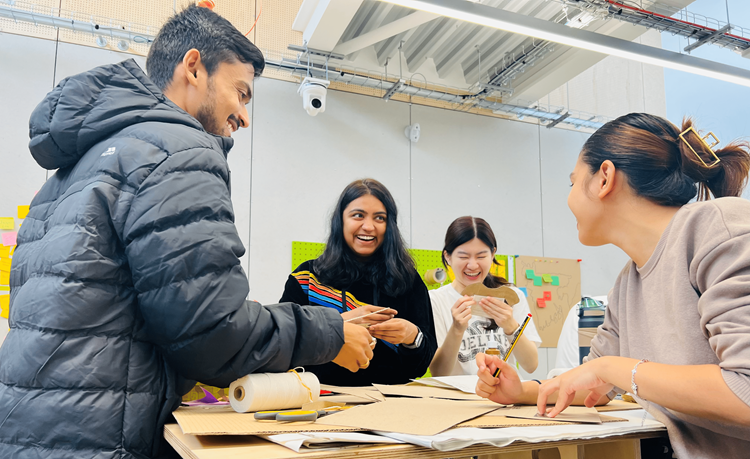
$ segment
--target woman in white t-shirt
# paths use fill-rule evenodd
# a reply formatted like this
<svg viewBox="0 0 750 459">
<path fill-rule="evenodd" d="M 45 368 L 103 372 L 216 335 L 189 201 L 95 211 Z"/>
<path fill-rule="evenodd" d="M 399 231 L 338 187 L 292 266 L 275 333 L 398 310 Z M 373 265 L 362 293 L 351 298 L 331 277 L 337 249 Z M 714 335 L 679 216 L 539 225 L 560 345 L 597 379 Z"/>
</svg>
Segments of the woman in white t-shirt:
<svg viewBox="0 0 750 459">
<path fill-rule="evenodd" d="M 491 266 L 495 263 L 496 238 L 488 223 L 484 219 L 467 216 L 456 219 L 447 230 L 443 252 L 443 264 L 452 268 L 456 279 L 450 284 L 429 292 L 432 305 L 438 349 L 430 365 L 430 371 L 433 376 L 462 375 L 472 375 L 477 373 L 475 358 L 477 354 L 486 350 L 488 341 L 493 337 L 499 344 L 500 352 L 504 354 L 510 345 L 509 341 L 529 312 L 528 302 L 523 292 L 505 280 L 490 273 Z M 475 303 L 472 297 L 460 295 L 466 286 L 480 282 L 491 288 L 508 285 L 517 293 L 520 300 L 513 308 L 500 299 L 488 297 L 481 300 L 479 304 L 491 319 L 471 314 L 471 306 Z M 538 347 L 541 341 L 532 319 L 521 336 L 509 360 L 510 365 L 515 365 L 516 358 L 523 369 L 531 374 L 538 366 Z"/>
</svg>

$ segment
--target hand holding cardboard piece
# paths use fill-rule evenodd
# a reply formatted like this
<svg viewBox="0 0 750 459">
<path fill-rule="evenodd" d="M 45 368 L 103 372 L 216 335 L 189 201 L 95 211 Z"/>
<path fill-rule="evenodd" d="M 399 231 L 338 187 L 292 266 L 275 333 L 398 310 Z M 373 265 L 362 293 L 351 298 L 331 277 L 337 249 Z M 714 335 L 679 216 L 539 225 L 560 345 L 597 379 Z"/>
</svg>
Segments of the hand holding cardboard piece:
<svg viewBox="0 0 750 459">
<path fill-rule="evenodd" d="M 462 295 L 469 296 L 494 297 L 504 299 L 508 305 L 512 306 L 516 304 L 520 301 L 516 292 L 511 289 L 510 287 L 504 286 L 496 288 L 490 288 L 481 283 L 476 283 L 468 286 L 463 290 Z M 478 303 L 471 305 L 472 315 L 484 317 L 489 317 Z"/>
</svg>

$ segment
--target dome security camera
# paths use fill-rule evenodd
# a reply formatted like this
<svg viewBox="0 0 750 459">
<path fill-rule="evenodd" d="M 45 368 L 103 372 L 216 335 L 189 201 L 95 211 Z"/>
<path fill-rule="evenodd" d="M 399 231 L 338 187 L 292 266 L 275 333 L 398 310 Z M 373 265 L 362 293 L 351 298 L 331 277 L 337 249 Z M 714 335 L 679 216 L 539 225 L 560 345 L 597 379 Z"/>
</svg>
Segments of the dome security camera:
<svg viewBox="0 0 750 459">
<path fill-rule="evenodd" d="M 331 81 L 316 78 L 308 76 L 302 82 L 297 91 L 302 96 L 303 107 L 310 116 L 314 116 L 325 111 L 327 88 Z"/>
</svg>

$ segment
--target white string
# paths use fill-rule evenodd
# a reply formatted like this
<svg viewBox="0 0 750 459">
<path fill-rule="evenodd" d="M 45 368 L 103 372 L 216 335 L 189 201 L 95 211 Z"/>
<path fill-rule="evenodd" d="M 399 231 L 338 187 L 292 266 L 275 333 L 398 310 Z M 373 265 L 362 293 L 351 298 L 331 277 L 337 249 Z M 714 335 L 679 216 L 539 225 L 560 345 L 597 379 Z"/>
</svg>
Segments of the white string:
<svg viewBox="0 0 750 459">
<path fill-rule="evenodd" d="M 286 373 L 265 373 L 248 375 L 233 382 L 229 389 L 229 401 L 233 409 L 238 412 L 250 412 L 268 410 L 278 410 L 290 408 L 298 408 L 311 401 L 316 401 L 320 394 L 320 384 L 316 376 L 312 373 L 303 372 L 303 373 L 288 372 Z"/>
<path fill-rule="evenodd" d="M 384 307 L 381 309 L 364 315 L 351 318 L 344 321 L 344 322 L 348 322 L 352 321 L 356 319 L 361 319 L 368 316 L 382 312 L 383 310 L 390 309 L 389 307 Z"/>
</svg>

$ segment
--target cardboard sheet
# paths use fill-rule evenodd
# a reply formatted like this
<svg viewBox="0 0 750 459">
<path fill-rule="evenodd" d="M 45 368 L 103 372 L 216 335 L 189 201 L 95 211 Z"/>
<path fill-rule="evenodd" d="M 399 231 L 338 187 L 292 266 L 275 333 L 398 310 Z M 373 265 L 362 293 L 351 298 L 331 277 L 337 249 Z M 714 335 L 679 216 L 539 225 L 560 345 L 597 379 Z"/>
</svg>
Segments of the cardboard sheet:
<svg viewBox="0 0 750 459">
<path fill-rule="evenodd" d="M 298 453 L 302 453 L 318 451 L 335 451 L 343 448 L 358 447 L 364 446 L 370 444 L 394 444 L 403 443 L 402 441 L 382 436 L 367 433 L 345 432 L 309 432 L 305 433 L 296 433 L 272 435 L 264 435 L 263 438 L 288 448 Z"/>
<path fill-rule="evenodd" d="M 367 401 L 382 401 L 383 399 L 379 395 L 373 395 L 378 392 L 371 386 L 355 387 L 337 386 L 322 384 L 320 386 L 321 390 L 326 390 L 334 393 L 335 394 L 344 394 L 361 398 Z"/>
<path fill-rule="evenodd" d="M 465 393 L 472 394 L 476 394 L 475 390 L 478 380 L 478 375 L 457 375 L 455 376 L 431 377 L 427 377 L 416 380 L 412 380 L 413 382 L 408 385 L 414 385 L 413 383 L 447 389 L 457 389 Z"/>
<path fill-rule="evenodd" d="M 336 394 L 334 395 L 327 395 L 321 396 L 319 400 L 328 401 L 341 404 L 348 404 L 346 405 L 373 403 L 377 401 L 372 398 L 365 398 L 352 395 L 342 394 Z"/>
<path fill-rule="evenodd" d="M 594 408 L 600 413 L 602 412 L 619 411 L 641 409 L 640 405 L 636 403 L 629 402 L 622 400 L 615 399 L 611 401 L 606 405 L 598 406 Z"/>
<path fill-rule="evenodd" d="M 334 415 L 329 415 L 314 422 L 302 422 L 282 423 L 274 421 L 256 421 L 251 413 L 237 413 L 230 407 L 202 407 L 180 407 L 173 414 L 184 434 L 195 435 L 266 435 L 303 432 L 340 431 L 360 431 L 365 429 L 348 426 L 339 426 L 331 424 L 321 425 L 320 421 Z"/>
<path fill-rule="evenodd" d="M 596 409 L 583 406 L 570 406 L 553 418 L 538 415 L 536 406 L 515 406 L 513 407 L 507 407 L 497 411 L 496 414 L 501 414 L 507 417 L 520 418 L 536 420 L 543 420 L 557 422 L 570 422 L 575 423 L 598 424 L 602 423 L 600 416 Z"/>
<path fill-rule="evenodd" d="M 402 398 L 400 399 L 388 399 L 384 402 L 358 406 L 342 412 L 329 415 L 318 420 L 316 425 L 346 426 L 368 430 L 372 430 L 420 435 L 434 435 L 460 423 L 497 409 L 498 405 L 491 402 L 485 404 L 465 403 L 458 401 L 421 398 Z"/>
<path fill-rule="evenodd" d="M 455 427 L 460 428 L 466 427 L 483 428 L 527 427 L 567 425 L 582 425 L 580 424 L 571 422 L 555 421 L 548 419 L 541 418 L 535 419 L 515 418 L 493 415 L 496 412 L 492 412 L 476 418 L 462 423 Z M 601 423 L 620 422 L 628 421 L 624 418 L 600 414 Z"/>
<path fill-rule="evenodd" d="M 383 395 L 390 396 L 415 397 L 422 398 L 431 398 L 451 400 L 457 400 L 480 401 L 485 400 L 475 394 L 468 394 L 458 390 L 416 385 L 411 386 L 401 385 L 385 385 L 373 384 Z"/>
</svg>

